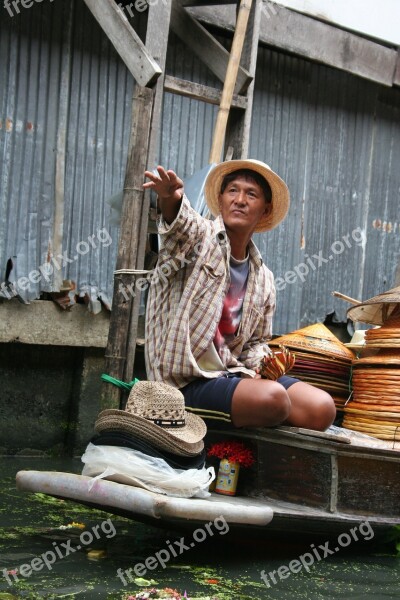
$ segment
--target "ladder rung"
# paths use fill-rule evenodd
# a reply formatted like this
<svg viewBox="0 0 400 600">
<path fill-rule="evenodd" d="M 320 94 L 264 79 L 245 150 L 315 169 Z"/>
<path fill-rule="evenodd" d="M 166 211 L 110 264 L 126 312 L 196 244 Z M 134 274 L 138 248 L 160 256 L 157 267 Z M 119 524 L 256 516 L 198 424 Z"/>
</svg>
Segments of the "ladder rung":
<svg viewBox="0 0 400 600">
<path fill-rule="evenodd" d="M 236 1 L 228 0 L 181 0 L 181 4 L 184 8 L 200 6 L 203 7 L 203 6 L 216 5 L 236 5 L 237 3 Z"/>
<path fill-rule="evenodd" d="M 221 100 L 222 91 L 218 89 L 186 80 L 167 75 L 164 81 L 164 91 L 180 95 L 215 105 L 219 105 Z M 248 102 L 247 97 L 239 95 L 234 95 L 232 101 L 232 107 L 239 108 L 245 110 Z"/>
</svg>

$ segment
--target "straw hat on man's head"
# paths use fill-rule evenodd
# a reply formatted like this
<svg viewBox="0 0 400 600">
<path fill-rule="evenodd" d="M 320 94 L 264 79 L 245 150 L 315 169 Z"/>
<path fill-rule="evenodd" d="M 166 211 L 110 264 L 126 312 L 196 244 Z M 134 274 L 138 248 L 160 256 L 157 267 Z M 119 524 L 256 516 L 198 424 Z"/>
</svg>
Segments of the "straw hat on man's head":
<svg viewBox="0 0 400 600">
<path fill-rule="evenodd" d="M 221 192 L 221 186 L 225 176 L 241 170 L 249 170 L 253 171 L 262 177 L 270 187 L 272 195 L 271 202 L 271 210 L 269 214 L 262 216 L 254 232 L 261 232 L 273 229 L 284 219 L 289 209 L 290 197 L 288 188 L 285 182 L 266 164 L 255 159 L 246 159 L 244 160 L 232 160 L 220 163 L 215 168 L 211 170 L 206 180 L 204 193 L 208 207 L 212 215 L 216 216 L 220 213 L 219 204 L 219 196 Z"/>
<path fill-rule="evenodd" d="M 206 424 L 200 417 L 185 410 L 184 398 L 182 393 L 177 389 L 164 383 L 158 382 L 142 381 L 135 384 L 131 390 L 125 410 L 107 409 L 100 413 L 94 427 L 97 432 L 110 431 L 124 431 L 132 434 L 142 440 L 148 441 L 156 447 L 181 456 L 194 456 L 202 452 L 204 445 L 203 439 L 206 433 Z"/>
</svg>

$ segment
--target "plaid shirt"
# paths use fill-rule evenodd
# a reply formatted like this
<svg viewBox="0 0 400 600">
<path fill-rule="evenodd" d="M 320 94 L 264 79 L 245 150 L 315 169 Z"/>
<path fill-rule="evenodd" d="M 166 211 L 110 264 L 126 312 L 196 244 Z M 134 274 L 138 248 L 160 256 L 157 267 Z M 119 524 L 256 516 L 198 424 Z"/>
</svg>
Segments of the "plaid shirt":
<svg viewBox="0 0 400 600">
<path fill-rule="evenodd" d="M 212 343 L 221 317 L 223 302 L 230 285 L 230 246 L 222 218 L 218 217 L 213 221 L 204 218 L 195 211 L 184 195 L 179 214 L 171 225 L 167 225 L 160 216 L 158 224 L 161 241 L 158 263 L 152 277 L 147 304 L 145 353 L 147 374 L 150 380 L 163 381 L 175 387 L 181 388 L 198 377 L 213 378 L 222 376 L 225 371 L 203 371 L 196 362 Z M 221 347 L 219 354 L 226 371 L 243 373 L 254 378 L 254 371 L 268 348 L 265 342 L 271 338 L 272 328 L 272 317 L 275 307 L 275 290 L 272 272 L 263 264 L 259 251 L 251 240 L 249 246 L 249 273 L 246 292 L 243 305 L 241 322 L 235 335 Z"/>
</svg>

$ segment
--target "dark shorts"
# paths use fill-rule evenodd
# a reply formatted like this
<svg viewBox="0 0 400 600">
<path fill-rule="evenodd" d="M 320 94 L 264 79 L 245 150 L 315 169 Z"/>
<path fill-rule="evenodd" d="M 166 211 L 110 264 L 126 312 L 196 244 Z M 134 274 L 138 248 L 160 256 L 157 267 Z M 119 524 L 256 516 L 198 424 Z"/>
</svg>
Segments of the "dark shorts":
<svg viewBox="0 0 400 600">
<path fill-rule="evenodd" d="M 186 409 L 202 417 L 210 427 L 216 427 L 220 429 L 225 429 L 234 427 L 231 421 L 231 405 L 234 392 L 241 379 L 240 375 L 233 374 L 228 376 L 224 376 L 212 379 L 197 379 L 179 390 L 184 394 Z M 277 380 L 286 389 L 300 380 L 298 379 L 284 375 Z"/>
</svg>

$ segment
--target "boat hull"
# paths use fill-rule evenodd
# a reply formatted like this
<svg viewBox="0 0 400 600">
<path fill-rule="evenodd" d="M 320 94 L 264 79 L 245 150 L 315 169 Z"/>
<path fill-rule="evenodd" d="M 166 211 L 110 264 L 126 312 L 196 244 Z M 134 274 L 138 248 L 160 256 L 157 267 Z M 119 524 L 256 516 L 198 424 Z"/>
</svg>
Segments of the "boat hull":
<svg viewBox="0 0 400 600">
<path fill-rule="evenodd" d="M 39 492 L 74 501 L 115 514 L 170 529 L 190 530 L 223 515 L 231 531 L 242 536 L 279 537 L 330 538 L 366 522 L 370 523 L 376 540 L 400 523 L 400 452 L 377 441 L 371 445 L 355 436 L 325 433 L 283 427 L 274 429 L 208 432 L 208 442 L 235 437 L 252 446 L 257 458 L 252 469 L 242 469 L 237 496 L 229 497 L 213 494 L 208 499 L 195 499 L 173 498 L 113 481 L 85 477 L 68 473 L 29 471 L 20 471 L 17 475 L 17 489 L 32 492 Z"/>
</svg>

